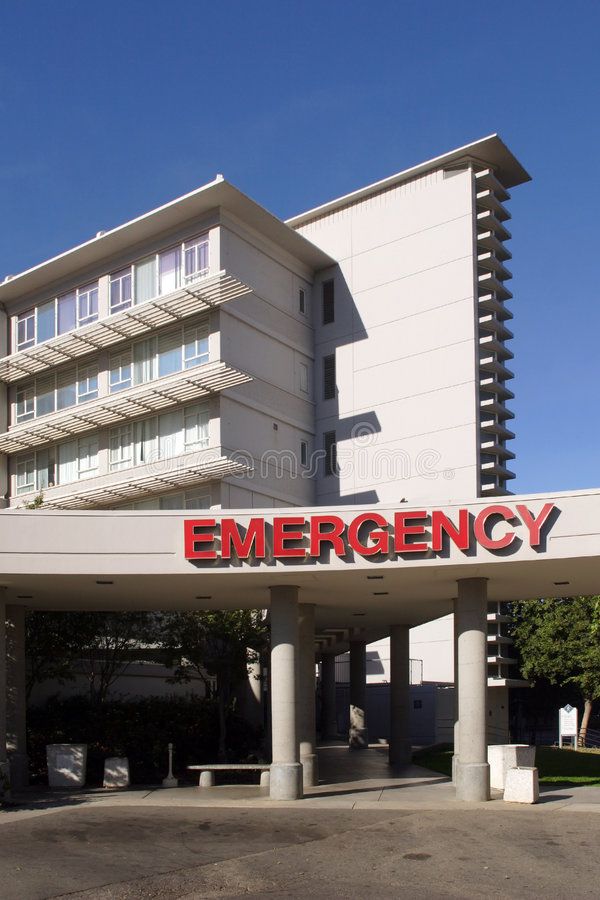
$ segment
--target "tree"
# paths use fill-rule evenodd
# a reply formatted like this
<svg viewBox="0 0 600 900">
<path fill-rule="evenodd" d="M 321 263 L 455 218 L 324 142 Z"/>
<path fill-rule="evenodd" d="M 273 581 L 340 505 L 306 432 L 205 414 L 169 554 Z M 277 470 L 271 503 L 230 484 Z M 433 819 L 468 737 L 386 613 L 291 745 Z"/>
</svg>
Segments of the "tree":
<svg viewBox="0 0 600 900">
<path fill-rule="evenodd" d="M 111 686 L 119 676 L 124 675 L 134 658 L 156 659 L 159 653 L 159 621 L 153 614 L 144 612 L 57 612 L 38 611 L 28 614 L 26 622 L 27 689 L 29 695 L 34 684 L 54 678 L 61 683 L 74 679 L 76 674 L 83 674 L 88 682 L 90 700 L 94 703 L 103 703 Z"/>
<path fill-rule="evenodd" d="M 578 597 L 520 601 L 513 604 L 511 610 L 514 619 L 511 631 L 522 659 L 521 670 L 524 676 L 529 679 L 545 678 L 553 684 L 561 686 L 573 685 L 580 690 L 584 701 L 584 710 L 579 733 L 579 743 L 584 746 L 594 701 L 600 699 L 600 596 L 579 596 Z"/>
<path fill-rule="evenodd" d="M 165 618 L 164 646 L 170 664 L 175 663 L 174 681 L 189 681 L 192 673 L 196 673 L 204 682 L 208 696 L 214 696 L 217 700 L 219 715 L 219 734 L 218 761 L 225 761 L 227 754 L 227 715 L 230 709 L 236 688 L 248 677 L 248 665 L 266 645 L 266 629 L 259 611 L 242 611 L 194 611 L 169 614 Z"/>
</svg>

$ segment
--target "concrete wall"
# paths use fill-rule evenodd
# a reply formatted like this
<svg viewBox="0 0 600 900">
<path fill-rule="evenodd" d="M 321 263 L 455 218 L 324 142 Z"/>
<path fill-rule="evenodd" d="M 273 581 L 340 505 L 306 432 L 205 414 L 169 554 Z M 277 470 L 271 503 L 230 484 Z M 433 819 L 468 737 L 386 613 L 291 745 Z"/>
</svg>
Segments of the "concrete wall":
<svg viewBox="0 0 600 900">
<path fill-rule="evenodd" d="M 478 494 L 478 457 L 472 196 L 471 171 L 446 173 L 439 170 L 299 226 L 300 232 L 339 260 L 339 268 L 319 273 L 314 289 L 314 306 L 318 310 L 322 280 L 335 277 L 335 323 L 324 326 L 315 314 L 317 438 L 330 429 L 337 429 L 340 478 L 320 478 L 317 487 L 319 503 L 364 502 L 431 499 L 441 500 Z M 337 394 L 334 400 L 322 400 L 322 357 L 331 353 L 336 355 Z M 352 440 L 357 429 L 372 434 L 368 440 Z"/>
</svg>

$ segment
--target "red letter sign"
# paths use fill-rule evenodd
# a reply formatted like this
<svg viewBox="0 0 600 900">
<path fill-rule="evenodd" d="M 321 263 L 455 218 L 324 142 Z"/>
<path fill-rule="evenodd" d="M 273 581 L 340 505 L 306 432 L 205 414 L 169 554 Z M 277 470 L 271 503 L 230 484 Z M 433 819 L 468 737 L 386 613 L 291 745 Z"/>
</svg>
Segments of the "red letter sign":
<svg viewBox="0 0 600 900">
<path fill-rule="evenodd" d="M 537 518 L 531 514 L 525 505 L 517 504 L 516 508 L 529 532 L 529 542 L 531 547 L 536 547 L 540 545 L 541 539 L 540 533 L 543 526 L 551 513 L 555 507 L 555 503 L 546 503 Z"/>
<path fill-rule="evenodd" d="M 482 509 L 475 519 L 474 528 L 475 537 L 478 543 L 483 547 L 490 550 L 498 550 L 503 549 L 511 545 L 517 535 L 512 531 L 507 531 L 502 538 L 494 539 L 486 533 L 486 526 L 488 519 L 494 516 L 498 516 L 506 521 L 510 521 L 516 517 L 513 512 L 509 507 L 502 505 L 493 505 Z"/>
<path fill-rule="evenodd" d="M 216 520 L 213 518 L 209 519 L 184 520 L 184 551 L 186 559 L 217 559 L 217 554 L 216 550 L 196 550 L 196 544 L 213 543 L 215 539 L 215 535 L 213 531 L 206 533 L 198 534 L 196 529 L 201 528 L 214 528 L 216 524 Z"/>
<path fill-rule="evenodd" d="M 348 542 L 351 548 L 360 555 L 365 556 L 370 556 L 380 553 L 387 554 L 389 551 L 389 533 L 386 531 L 377 531 L 371 530 L 369 533 L 369 538 L 375 541 L 373 545 L 365 545 L 360 542 L 358 536 L 361 527 L 365 522 L 370 522 L 383 528 L 388 528 L 388 521 L 382 516 L 376 513 L 366 513 L 360 515 L 353 519 L 348 528 Z"/>
<path fill-rule="evenodd" d="M 304 532 L 302 528 L 290 530 L 286 530 L 286 526 L 293 526 L 295 525 L 304 526 L 306 520 L 301 516 L 287 516 L 273 518 L 273 556 L 276 558 L 305 557 L 307 551 L 302 547 L 286 547 L 287 541 L 301 541 L 304 537 Z"/>
<path fill-rule="evenodd" d="M 432 515 L 432 550 L 439 553 L 443 548 L 443 532 L 447 535 L 450 541 L 454 543 L 459 550 L 467 551 L 470 545 L 469 524 L 469 514 L 467 509 L 459 509 L 459 524 L 457 528 L 451 520 L 442 512 L 438 510 L 433 510 Z"/>
<path fill-rule="evenodd" d="M 254 554 L 256 559 L 264 559 L 266 554 L 265 543 L 265 528 L 264 519 L 259 517 L 250 519 L 244 539 L 240 536 L 239 527 L 233 518 L 222 519 L 221 526 L 221 555 L 223 559 L 230 559 L 232 555 L 232 548 L 239 559 L 248 559 L 254 546 Z"/>
<path fill-rule="evenodd" d="M 321 552 L 321 546 L 324 544 L 330 544 L 334 552 L 338 556 L 344 556 L 345 552 L 344 540 L 342 536 L 346 525 L 340 517 L 331 515 L 326 515 L 320 516 L 316 515 L 311 517 L 310 522 L 310 557 L 319 557 Z M 329 525 L 330 529 L 324 532 L 320 526 Z"/>
</svg>

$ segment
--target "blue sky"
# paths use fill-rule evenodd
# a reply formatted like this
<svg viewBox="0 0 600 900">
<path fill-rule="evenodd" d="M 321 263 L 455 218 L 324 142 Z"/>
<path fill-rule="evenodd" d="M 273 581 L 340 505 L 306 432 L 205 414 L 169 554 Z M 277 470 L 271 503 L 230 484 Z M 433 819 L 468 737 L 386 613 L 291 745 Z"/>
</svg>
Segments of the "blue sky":
<svg viewBox="0 0 600 900">
<path fill-rule="evenodd" d="M 283 218 L 497 130 L 535 179 L 513 192 L 511 211 L 515 372 L 516 490 L 527 492 L 599 486 L 598 346 L 600 311 L 597 266 L 600 139 L 600 5 L 586 2 L 505 2 L 500 5 L 418 0 L 414 2 L 311 2 L 222 0 L 218 3 L 141 0 L 87 2 L 25 0 L 3 3 L 0 10 L 0 276 L 18 271 L 206 182 L 219 172 Z"/>
</svg>

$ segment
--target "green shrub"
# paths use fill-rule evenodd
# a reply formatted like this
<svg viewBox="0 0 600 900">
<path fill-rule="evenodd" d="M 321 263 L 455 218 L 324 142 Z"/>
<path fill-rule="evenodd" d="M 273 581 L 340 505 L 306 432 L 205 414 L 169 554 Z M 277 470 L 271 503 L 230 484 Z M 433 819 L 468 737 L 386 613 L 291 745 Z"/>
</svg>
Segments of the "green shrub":
<svg viewBox="0 0 600 900">
<path fill-rule="evenodd" d="M 129 701 L 109 701 L 100 705 L 92 705 L 84 696 L 67 699 L 52 698 L 43 706 L 31 708 L 28 712 L 28 750 L 32 782 L 42 783 L 47 780 L 46 745 L 50 743 L 84 743 L 88 745 L 87 784 L 102 785 L 104 759 L 111 756 L 126 756 L 129 760 L 132 784 L 159 784 L 167 773 L 168 763 L 167 743 L 174 743 L 174 774 L 181 779 L 193 781 L 186 769 L 186 765 L 216 762 L 218 742 L 218 712 L 214 700 L 196 698 L 152 697 Z M 229 726 L 230 760 L 239 761 L 258 751 L 261 736 L 232 713 Z"/>
</svg>

